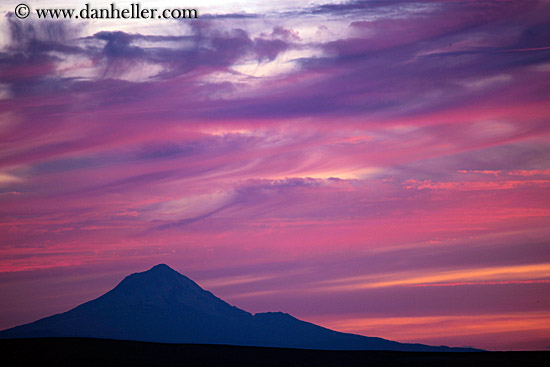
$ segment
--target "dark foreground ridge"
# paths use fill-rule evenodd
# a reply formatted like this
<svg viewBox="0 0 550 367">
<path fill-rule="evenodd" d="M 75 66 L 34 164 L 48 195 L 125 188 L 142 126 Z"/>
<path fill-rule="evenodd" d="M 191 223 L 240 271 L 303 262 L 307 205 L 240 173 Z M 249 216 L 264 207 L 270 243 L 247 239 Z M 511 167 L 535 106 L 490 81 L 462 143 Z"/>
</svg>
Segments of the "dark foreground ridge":
<svg viewBox="0 0 550 367">
<path fill-rule="evenodd" d="M 273 312 L 252 314 L 230 305 L 202 288 L 193 281 L 162 263 L 147 271 L 128 276 L 113 289 L 97 299 L 85 303 L 69 311 L 0 332 L 0 338 L 75 337 L 127 340 L 163 343 L 219 344 L 227 345 L 333 350 L 381 350 L 431 352 L 470 352 L 476 349 L 400 343 L 380 338 L 341 333 L 299 320 L 285 313 Z"/>
<path fill-rule="evenodd" d="M 0 340 L 0 352 L 5 360 L 17 361 L 18 366 L 44 365 L 67 366 L 160 366 L 164 367 L 177 366 L 193 367 L 198 366 L 316 366 L 353 367 L 357 366 L 382 367 L 402 366 L 413 367 L 465 367 L 486 367 L 490 366 L 509 367 L 515 366 L 530 367 L 548 366 L 550 352 L 489 352 L 467 353 L 429 352 L 363 351 L 335 351 L 213 345 L 187 344 L 167 344 L 84 338 L 39 338 L 37 339 L 20 339 Z"/>
</svg>

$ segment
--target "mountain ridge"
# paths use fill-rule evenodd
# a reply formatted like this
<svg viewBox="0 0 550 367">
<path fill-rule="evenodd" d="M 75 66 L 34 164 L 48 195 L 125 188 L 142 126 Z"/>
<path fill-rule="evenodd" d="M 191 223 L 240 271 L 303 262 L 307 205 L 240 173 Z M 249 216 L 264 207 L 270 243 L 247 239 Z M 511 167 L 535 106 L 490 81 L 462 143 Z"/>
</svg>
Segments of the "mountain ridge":
<svg viewBox="0 0 550 367">
<path fill-rule="evenodd" d="M 146 271 L 128 275 L 112 289 L 101 296 L 80 305 L 66 312 L 54 315 L 26 324 L 0 331 L 0 338 L 57 337 L 85 337 L 168 343 L 219 344 L 250 346 L 338 350 L 384 350 L 407 351 L 476 351 L 470 348 L 452 348 L 444 346 L 437 347 L 420 344 L 400 343 L 380 338 L 343 333 L 304 321 L 284 312 L 251 313 L 231 305 L 165 264 L 159 264 Z"/>
</svg>

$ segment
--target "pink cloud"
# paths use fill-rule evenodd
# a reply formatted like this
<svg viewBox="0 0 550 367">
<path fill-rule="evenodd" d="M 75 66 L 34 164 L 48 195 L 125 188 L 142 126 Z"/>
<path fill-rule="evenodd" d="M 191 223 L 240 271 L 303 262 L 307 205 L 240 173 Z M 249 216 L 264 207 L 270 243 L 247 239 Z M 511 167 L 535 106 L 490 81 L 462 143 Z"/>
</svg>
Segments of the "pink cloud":
<svg viewBox="0 0 550 367">
<path fill-rule="evenodd" d="M 355 332 L 411 341 L 464 343 L 482 347 L 518 349 L 541 346 L 545 337 L 533 324 L 547 318 L 548 276 L 503 276 L 497 279 L 440 277 L 434 282 L 420 281 L 431 274 L 470 269 L 472 274 L 483 269 L 518 269 L 550 262 L 546 244 L 548 237 L 549 116 L 547 51 L 548 27 L 541 18 L 547 6 L 539 2 L 425 3 L 422 11 L 410 5 L 398 20 L 391 16 L 395 3 L 348 3 L 302 10 L 327 27 L 326 14 L 337 9 L 348 17 L 330 41 L 293 28 L 301 15 L 267 28 L 254 16 L 244 20 L 207 18 L 183 35 L 169 36 L 107 32 L 83 35 L 67 28 L 48 33 L 30 23 L 20 29 L 11 17 L 11 44 L 0 52 L 0 86 L 10 92 L 0 102 L 0 178 L 0 273 L 4 298 L 0 306 L 9 316 L 2 328 L 47 315 L 32 305 L 45 305 L 43 310 L 59 312 L 102 293 L 126 274 L 163 261 L 212 288 L 219 295 L 250 311 L 282 310 L 309 320 Z M 402 285 L 359 289 L 321 289 L 322 282 L 364 277 L 378 283 L 397 274 L 415 274 L 417 282 L 400 278 Z M 287 71 L 259 78 L 236 71 L 242 64 L 279 66 L 280 61 L 293 64 Z M 454 338 L 463 313 L 467 329 L 481 323 L 491 330 L 491 335 L 477 331 Z M 442 316 L 416 340 L 408 331 L 412 325 L 425 325 Z M 139 76 L 131 74 L 143 65 L 154 66 L 155 73 Z M 365 23 L 363 15 L 375 12 L 380 20 Z M 60 296 L 55 300 L 44 290 L 52 287 Z M 373 318 L 380 324 L 368 325 L 358 321 Z M 88 293 L 76 280 L 92 286 Z"/>
</svg>

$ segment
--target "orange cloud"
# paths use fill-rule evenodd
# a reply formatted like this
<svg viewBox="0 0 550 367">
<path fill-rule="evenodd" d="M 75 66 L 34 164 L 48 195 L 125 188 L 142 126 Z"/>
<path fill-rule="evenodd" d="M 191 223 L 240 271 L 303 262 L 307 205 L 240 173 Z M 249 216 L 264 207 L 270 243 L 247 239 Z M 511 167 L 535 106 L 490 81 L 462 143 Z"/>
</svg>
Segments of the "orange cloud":
<svg viewBox="0 0 550 367">
<path fill-rule="evenodd" d="M 550 280 L 550 264 L 543 264 L 491 267 L 441 271 L 435 271 L 431 273 L 427 273 L 428 271 L 414 273 L 408 272 L 399 272 L 395 273 L 346 278 L 326 281 L 320 283 L 318 290 L 347 291 L 351 291 L 364 289 L 405 286 L 436 285 L 442 283 L 450 283 L 456 285 L 462 282 L 473 283 L 488 282 L 492 281 L 497 282 L 511 282 L 535 280 Z"/>
<path fill-rule="evenodd" d="M 528 332 L 532 335 L 542 338 L 548 338 L 548 330 L 550 330 L 550 313 L 546 312 L 519 313 L 484 315 L 470 315 L 466 316 L 456 315 L 405 317 L 351 317 L 345 315 L 314 317 L 311 321 L 340 331 L 368 335 L 374 335 L 403 342 L 412 342 L 436 340 L 442 340 L 448 337 L 468 339 L 477 336 L 496 335 L 500 334 Z"/>
</svg>

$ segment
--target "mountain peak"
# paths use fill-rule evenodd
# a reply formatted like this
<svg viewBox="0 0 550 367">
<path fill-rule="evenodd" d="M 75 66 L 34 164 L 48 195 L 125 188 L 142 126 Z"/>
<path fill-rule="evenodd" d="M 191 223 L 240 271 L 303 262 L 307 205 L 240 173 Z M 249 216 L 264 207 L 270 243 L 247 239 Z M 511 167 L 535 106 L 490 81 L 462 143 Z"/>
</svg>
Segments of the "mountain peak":
<svg viewBox="0 0 550 367">
<path fill-rule="evenodd" d="M 149 271 L 168 271 L 166 270 L 174 271 L 174 272 L 176 271 L 167 265 L 168 264 L 160 263 L 162 264 L 158 264 L 152 267 Z"/>
<path fill-rule="evenodd" d="M 132 273 L 124 279 L 127 280 L 132 280 L 134 281 L 138 279 L 143 282 L 144 281 L 150 282 L 154 279 L 160 280 L 161 279 L 169 279 L 181 281 L 188 284 L 192 284 L 197 287 L 199 286 L 190 279 L 180 273 L 169 266 L 163 263 L 154 266 L 148 270 L 141 272 Z"/>
<path fill-rule="evenodd" d="M 403 344 L 386 340 L 336 332 L 295 318 L 283 312 L 250 313 L 229 304 L 200 287 L 197 283 L 164 264 L 159 264 L 146 271 L 132 274 L 123 279 L 116 287 L 105 294 L 64 313 L 51 316 L 37 321 L 0 332 L 0 338 L 39 337 L 87 337 L 146 341 L 154 342 L 218 344 L 265 346 L 293 348 L 325 349 L 446 351 L 451 349 L 417 344 Z"/>
<path fill-rule="evenodd" d="M 167 265 L 163 263 L 162 263 L 152 267 L 152 268 L 146 271 L 137 274 L 147 274 L 170 275 L 168 274 L 183 276 L 183 275 L 178 272 Z"/>
<path fill-rule="evenodd" d="M 198 284 L 165 264 L 158 264 L 146 271 L 131 274 L 124 279 L 119 285 L 125 287 L 135 287 L 141 293 L 148 291 L 155 293 L 158 291 L 166 291 L 167 287 L 171 289 L 186 289 L 187 291 L 198 292 L 200 293 L 205 292 Z"/>
</svg>

